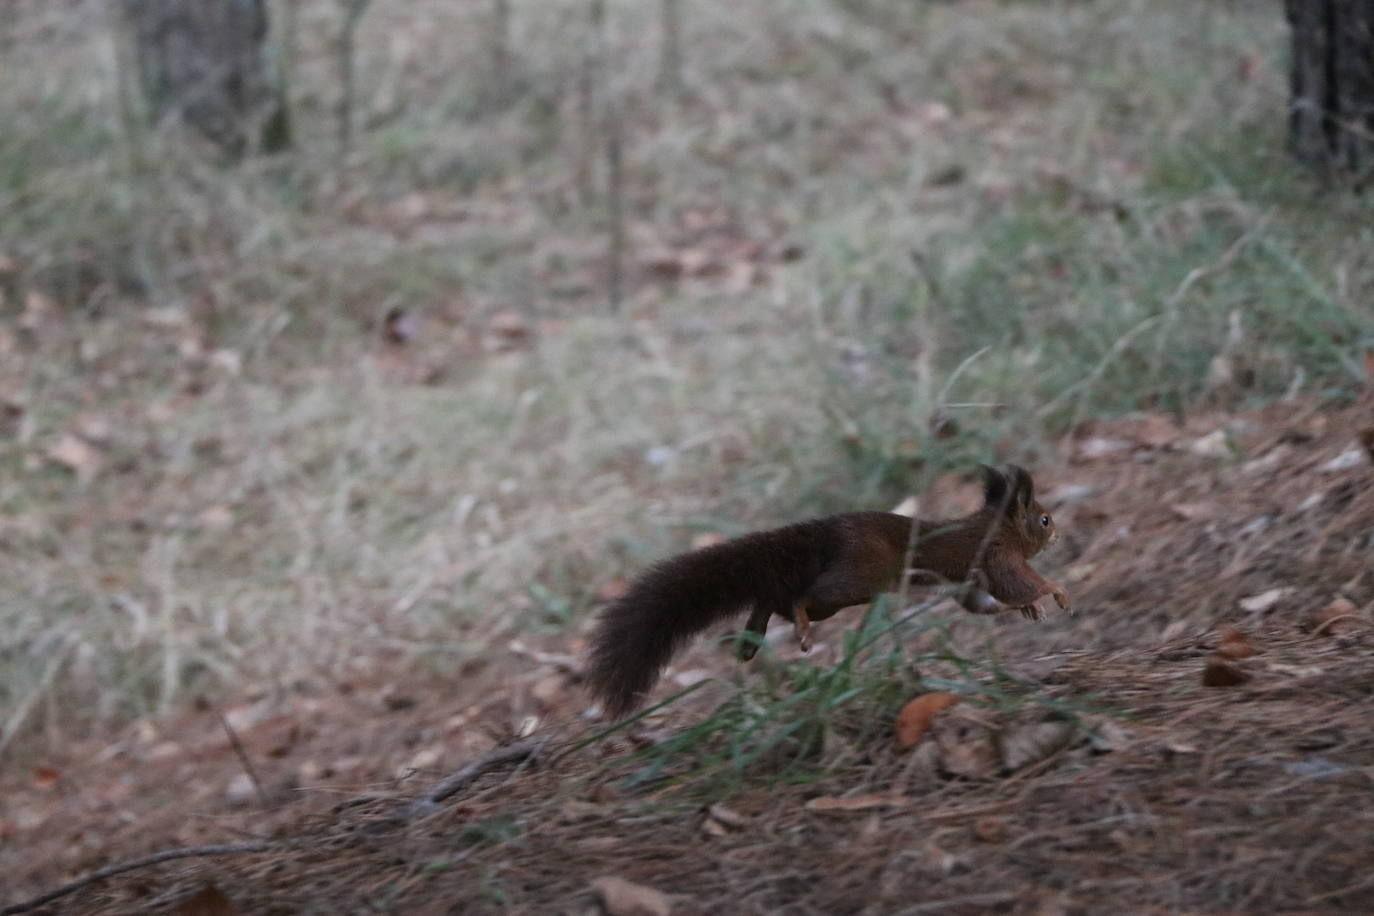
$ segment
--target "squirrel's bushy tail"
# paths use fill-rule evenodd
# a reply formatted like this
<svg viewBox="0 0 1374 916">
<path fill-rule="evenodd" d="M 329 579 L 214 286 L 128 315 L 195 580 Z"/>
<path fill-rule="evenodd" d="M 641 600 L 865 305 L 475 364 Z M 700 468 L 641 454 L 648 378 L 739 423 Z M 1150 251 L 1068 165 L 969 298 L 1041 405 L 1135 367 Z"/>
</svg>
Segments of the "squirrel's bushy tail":
<svg viewBox="0 0 1374 916">
<path fill-rule="evenodd" d="M 590 692 L 601 701 L 610 717 L 623 718 L 642 702 L 675 652 L 696 634 L 760 601 L 781 608 L 804 591 L 823 550 L 814 522 L 750 535 L 662 561 L 632 583 L 627 593 L 605 609 L 594 632 L 586 674 Z"/>
</svg>

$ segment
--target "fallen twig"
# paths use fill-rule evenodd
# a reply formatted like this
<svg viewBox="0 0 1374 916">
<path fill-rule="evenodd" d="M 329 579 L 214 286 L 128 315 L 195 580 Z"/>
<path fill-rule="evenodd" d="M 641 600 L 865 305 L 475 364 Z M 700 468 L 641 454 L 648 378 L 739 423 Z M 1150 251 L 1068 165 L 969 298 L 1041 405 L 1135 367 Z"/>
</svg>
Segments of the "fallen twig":
<svg viewBox="0 0 1374 916">
<path fill-rule="evenodd" d="M 424 797 L 406 806 L 399 812 L 398 817 L 406 821 L 420 815 L 432 813 L 441 803 L 466 787 L 491 770 L 506 763 L 522 761 L 539 755 L 547 741 L 546 737 L 536 740 L 521 741 L 495 749 L 484 756 L 467 764 L 441 781 Z"/>
<path fill-rule="evenodd" d="M 101 880 L 141 868 L 180 858 L 242 854 L 268 851 L 278 844 L 263 842 L 174 848 L 109 866 L 91 873 L 77 880 L 23 902 L 7 906 L 0 910 L 0 916 L 13 916 L 31 911 Z"/>
<path fill-rule="evenodd" d="M 269 804 L 266 794 L 255 770 L 235 731 L 225 716 L 221 713 L 219 717 L 220 722 L 229 739 L 231 746 L 250 781 L 262 806 L 266 808 Z"/>
</svg>

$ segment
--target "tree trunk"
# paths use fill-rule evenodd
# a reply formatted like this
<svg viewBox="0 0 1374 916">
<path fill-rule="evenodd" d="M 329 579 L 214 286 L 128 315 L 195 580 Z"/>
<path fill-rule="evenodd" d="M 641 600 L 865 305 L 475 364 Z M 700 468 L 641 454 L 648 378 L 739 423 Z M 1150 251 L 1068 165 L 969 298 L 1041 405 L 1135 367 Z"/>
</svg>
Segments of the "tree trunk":
<svg viewBox="0 0 1374 916">
<path fill-rule="evenodd" d="M 1292 35 L 1291 88 L 1289 143 L 1291 151 L 1301 162 L 1320 171 L 1364 172 L 1374 168 L 1374 0 L 1284 0 Z"/>
<path fill-rule="evenodd" d="M 154 118 L 173 117 L 182 120 L 234 158 L 256 152 L 276 152 L 290 147 L 290 131 L 283 90 L 271 66 L 275 56 L 270 40 L 266 0 L 123 0 L 126 16 L 132 27 L 137 48 L 140 82 Z"/>
</svg>

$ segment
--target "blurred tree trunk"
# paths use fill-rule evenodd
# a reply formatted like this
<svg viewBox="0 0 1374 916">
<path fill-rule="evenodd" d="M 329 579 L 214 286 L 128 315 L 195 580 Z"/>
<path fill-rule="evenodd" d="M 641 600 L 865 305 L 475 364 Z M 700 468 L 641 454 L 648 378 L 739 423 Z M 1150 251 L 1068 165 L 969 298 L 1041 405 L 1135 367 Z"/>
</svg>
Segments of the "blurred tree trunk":
<svg viewBox="0 0 1374 916">
<path fill-rule="evenodd" d="M 276 53 L 270 40 L 267 0 L 122 0 L 125 13 L 133 32 L 138 55 L 139 80 L 153 118 L 172 116 L 181 119 L 234 158 L 253 153 L 282 151 L 290 146 L 290 130 L 283 90 L 272 69 Z"/>
<path fill-rule="evenodd" d="M 1322 171 L 1334 170 L 1360 172 L 1374 168 L 1374 0 L 1284 0 L 1292 35 L 1289 143 L 1291 151 L 1302 163 Z"/>
</svg>

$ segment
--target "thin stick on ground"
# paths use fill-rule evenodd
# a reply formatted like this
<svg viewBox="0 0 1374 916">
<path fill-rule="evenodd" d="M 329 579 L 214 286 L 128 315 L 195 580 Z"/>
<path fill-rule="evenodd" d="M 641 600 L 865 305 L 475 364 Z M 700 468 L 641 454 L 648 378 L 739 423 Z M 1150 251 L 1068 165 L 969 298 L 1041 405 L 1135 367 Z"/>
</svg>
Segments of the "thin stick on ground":
<svg viewBox="0 0 1374 916">
<path fill-rule="evenodd" d="M 24 902 L 10 905 L 0 909 L 0 916 L 10 916 L 29 912 L 99 881 L 138 869 L 182 858 L 245 854 L 268 851 L 279 844 L 261 841 L 252 843 L 215 845 L 169 849 L 140 858 L 115 864 L 91 873 L 77 880 Z"/>
<path fill-rule="evenodd" d="M 269 803 L 261 782 L 236 733 L 222 712 L 219 716 L 220 722 L 228 737 L 232 748 L 249 779 L 263 807 L 267 807 Z"/>
<path fill-rule="evenodd" d="M 467 764 L 440 782 L 425 796 L 402 809 L 400 817 L 406 819 L 433 812 L 437 806 L 463 789 L 491 770 L 508 763 L 521 762 L 530 758 L 538 757 L 547 742 L 547 738 L 519 742 L 496 749 L 484 756 Z"/>
</svg>

